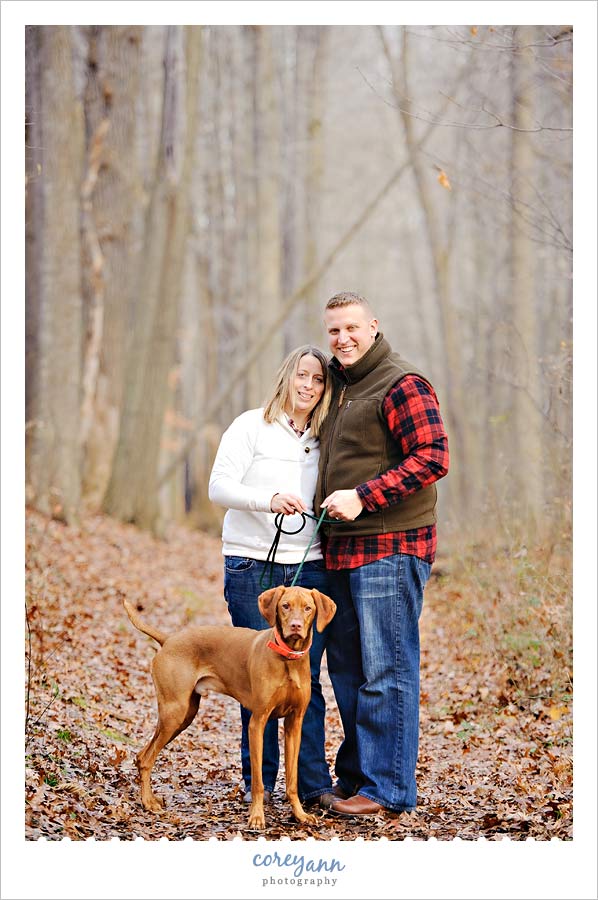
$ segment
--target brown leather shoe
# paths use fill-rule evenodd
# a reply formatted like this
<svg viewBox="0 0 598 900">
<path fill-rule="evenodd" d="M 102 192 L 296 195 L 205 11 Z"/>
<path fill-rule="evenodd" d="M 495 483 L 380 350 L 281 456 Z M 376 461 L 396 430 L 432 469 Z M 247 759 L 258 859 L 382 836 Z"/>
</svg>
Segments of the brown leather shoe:
<svg viewBox="0 0 598 900">
<path fill-rule="evenodd" d="M 332 792 L 335 796 L 343 800 L 350 799 L 348 798 L 354 795 L 347 793 L 342 789 L 338 783 L 333 786 Z"/>
<path fill-rule="evenodd" d="M 305 800 L 302 804 L 305 809 L 309 809 L 315 806 L 317 806 L 322 809 L 329 809 L 334 801 L 341 799 L 348 799 L 348 795 L 337 785 L 335 785 L 330 792 L 326 792 L 318 796 Z"/>
<path fill-rule="evenodd" d="M 337 798 L 335 794 L 331 792 L 327 792 L 304 801 L 302 804 L 306 810 L 317 806 L 322 809 L 328 809 Z"/>
<path fill-rule="evenodd" d="M 361 795 L 357 794 L 350 798 L 345 800 L 337 800 L 332 803 L 329 809 L 332 813 L 343 816 L 362 817 L 373 816 L 385 812 L 386 808 L 380 804 Z"/>
</svg>

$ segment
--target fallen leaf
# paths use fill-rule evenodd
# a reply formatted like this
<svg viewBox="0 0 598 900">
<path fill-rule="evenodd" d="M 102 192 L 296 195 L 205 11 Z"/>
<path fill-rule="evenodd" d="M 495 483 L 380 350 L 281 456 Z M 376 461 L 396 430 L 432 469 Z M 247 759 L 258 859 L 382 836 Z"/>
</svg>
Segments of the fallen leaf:
<svg viewBox="0 0 598 900">
<path fill-rule="evenodd" d="M 447 175 L 442 169 L 438 176 L 438 181 L 441 186 L 450 191 L 452 190 L 452 188 Z"/>
</svg>

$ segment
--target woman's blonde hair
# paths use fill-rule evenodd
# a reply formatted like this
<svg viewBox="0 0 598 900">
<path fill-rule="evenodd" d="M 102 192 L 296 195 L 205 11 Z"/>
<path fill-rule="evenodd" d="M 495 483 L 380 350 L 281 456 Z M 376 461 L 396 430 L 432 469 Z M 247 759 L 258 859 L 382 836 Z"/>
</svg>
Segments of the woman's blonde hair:
<svg viewBox="0 0 598 900">
<path fill-rule="evenodd" d="M 322 351 L 312 345 L 303 345 L 290 352 L 281 365 L 276 375 L 274 391 L 264 408 L 264 420 L 269 423 L 275 422 L 284 411 L 287 402 L 291 401 L 293 395 L 294 381 L 298 371 L 301 359 L 305 356 L 312 356 L 320 362 L 324 384 L 324 391 L 320 400 L 312 412 L 310 423 L 311 432 L 314 437 L 318 437 L 321 428 L 330 406 L 331 388 L 331 382 L 328 370 L 328 359 Z"/>
</svg>

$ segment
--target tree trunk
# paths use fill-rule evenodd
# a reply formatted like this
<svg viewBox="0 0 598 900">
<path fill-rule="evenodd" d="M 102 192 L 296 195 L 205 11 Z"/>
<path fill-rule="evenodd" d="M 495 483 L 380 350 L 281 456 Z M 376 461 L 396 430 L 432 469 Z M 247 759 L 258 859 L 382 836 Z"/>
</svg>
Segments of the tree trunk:
<svg viewBox="0 0 598 900">
<path fill-rule="evenodd" d="M 518 211 L 534 205 L 534 153 L 530 134 L 525 130 L 534 128 L 534 101 L 529 48 L 511 56 L 512 104 L 511 159 L 511 193 L 512 211 L 510 235 L 512 316 L 513 336 L 510 379 L 512 383 L 511 462 L 513 506 L 520 516 L 523 527 L 537 526 L 542 511 L 543 493 L 542 463 L 543 459 L 542 435 L 543 423 L 539 408 L 541 401 L 535 284 L 536 249 L 522 225 Z M 516 28 L 515 41 L 522 45 L 531 43 L 536 35 L 533 27 Z"/>
<path fill-rule="evenodd" d="M 81 197 L 85 254 L 84 291 L 87 307 L 87 335 L 85 359 L 82 434 L 84 449 L 84 490 L 87 502 L 96 505 L 100 503 L 106 489 L 117 439 L 120 406 L 122 398 L 127 335 L 132 307 L 133 277 L 136 270 L 143 195 L 137 149 L 138 127 L 137 116 L 143 31 L 141 26 L 101 26 L 88 29 L 87 77 L 85 103 L 88 138 L 88 164 Z"/>
<path fill-rule="evenodd" d="M 248 307 L 249 329 L 252 336 L 256 341 L 276 317 L 281 304 L 281 235 L 279 205 L 280 136 L 278 103 L 275 91 L 275 69 L 273 57 L 271 28 L 253 25 L 254 57 L 254 152 L 255 178 L 254 183 L 256 215 L 254 224 L 256 236 L 254 265 L 257 273 L 256 296 Z M 273 336 L 269 353 L 257 358 L 252 368 L 250 405 L 260 405 L 271 388 L 274 374 L 282 360 L 284 348 L 282 331 Z"/>
<path fill-rule="evenodd" d="M 73 60 L 72 29 L 61 26 L 28 28 L 27 51 L 31 129 L 30 170 L 32 177 L 28 187 L 29 227 L 36 235 L 28 244 L 26 283 L 29 314 L 29 349 L 35 351 L 28 356 L 28 407 L 30 441 L 28 447 L 28 497 L 38 509 L 70 523 L 77 520 L 81 490 L 81 455 L 80 432 L 82 312 L 81 285 L 81 252 L 79 194 L 83 168 L 83 110 L 75 89 Z"/>
<path fill-rule="evenodd" d="M 439 224 L 439 213 L 431 191 L 429 177 L 418 149 L 413 120 L 409 112 L 409 101 L 410 91 L 408 82 L 409 62 L 409 43 L 405 27 L 402 36 L 401 68 L 394 57 L 381 29 L 380 33 L 393 80 L 393 85 L 405 136 L 405 145 L 410 161 L 416 189 L 416 194 L 421 208 L 434 288 L 437 314 L 436 326 L 439 330 L 444 385 L 441 391 L 446 412 L 446 419 L 453 452 L 451 466 L 453 476 L 449 485 L 456 485 L 461 509 L 467 509 L 470 486 L 467 471 L 467 465 L 470 454 L 461 411 L 465 400 L 463 388 L 462 360 L 457 337 L 457 330 L 450 289 L 448 241 L 443 238 Z"/>
<path fill-rule="evenodd" d="M 41 73 L 41 31 L 39 27 L 28 26 L 25 33 L 26 45 L 26 174 L 26 220 L 25 227 L 26 295 L 25 318 L 26 331 L 25 352 L 26 379 L 25 388 L 26 412 L 26 455 L 29 462 L 33 431 L 36 425 L 35 416 L 39 403 L 36 397 L 36 372 L 39 361 L 40 341 L 41 290 L 40 285 L 41 254 L 43 246 L 43 215 L 42 192 L 39 182 L 42 162 Z"/>
<path fill-rule="evenodd" d="M 146 220 L 145 243 L 141 256 L 137 295 L 144 300 L 139 305 L 128 355 L 119 439 L 112 473 L 104 502 L 105 512 L 160 534 L 158 476 L 164 416 L 169 397 L 168 376 L 175 358 L 175 341 L 184 250 L 189 227 L 189 200 L 197 120 L 197 100 L 201 31 L 199 26 L 186 26 L 184 30 L 186 71 L 184 113 L 179 112 L 178 101 L 179 82 L 176 65 L 175 28 L 168 28 L 165 55 L 164 95 L 161 140 L 156 174 Z M 182 164 L 176 159 L 177 134 L 182 114 L 185 130 Z"/>
<path fill-rule="evenodd" d="M 323 242 L 321 215 L 324 186 L 324 128 L 325 116 L 324 103 L 325 91 L 323 86 L 327 51 L 329 39 L 329 29 L 325 27 L 314 27 L 308 29 L 306 54 L 310 64 L 306 74 L 307 112 L 307 148 L 305 186 L 305 243 L 303 272 L 309 273 L 316 269 Z M 314 333 L 314 320 L 321 326 L 324 304 L 318 285 L 314 284 L 306 293 L 304 314 L 305 326 L 308 335 Z"/>
</svg>

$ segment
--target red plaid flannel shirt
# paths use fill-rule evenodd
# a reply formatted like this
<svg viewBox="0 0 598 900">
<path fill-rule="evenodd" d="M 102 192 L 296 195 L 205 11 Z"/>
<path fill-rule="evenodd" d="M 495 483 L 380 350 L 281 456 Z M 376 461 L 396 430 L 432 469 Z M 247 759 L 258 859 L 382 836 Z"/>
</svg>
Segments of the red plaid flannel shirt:
<svg viewBox="0 0 598 900">
<path fill-rule="evenodd" d="M 366 509 L 372 511 L 393 505 L 418 490 L 432 484 L 448 472 L 449 459 L 448 442 L 440 413 L 437 397 L 429 384 L 416 375 L 405 375 L 389 392 L 383 401 L 383 410 L 389 429 L 400 446 L 404 459 L 400 465 L 365 483 L 358 485 L 356 489 Z M 435 558 L 437 538 L 435 524 L 399 532 L 366 536 L 328 537 L 325 550 L 326 567 L 332 569 L 355 568 L 385 557 L 399 553 L 414 555 L 432 564 Z"/>
</svg>

